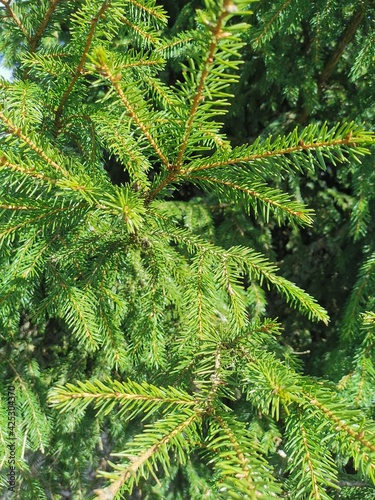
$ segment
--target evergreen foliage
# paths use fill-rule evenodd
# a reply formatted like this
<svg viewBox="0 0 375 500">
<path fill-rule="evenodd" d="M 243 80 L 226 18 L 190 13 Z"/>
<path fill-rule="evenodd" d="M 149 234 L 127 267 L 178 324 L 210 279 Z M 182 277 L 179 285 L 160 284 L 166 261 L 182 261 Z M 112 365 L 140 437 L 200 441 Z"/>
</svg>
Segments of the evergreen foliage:
<svg viewBox="0 0 375 500">
<path fill-rule="evenodd" d="M 0 253 L 1 399 L 0 456 L 7 456 L 7 386 L 16 387 L 16 498 L 181 498 L 347 499 L 373 497 L 375 480 L 374 363 L 374 249 L 371 235 L 373 204 L 373 161 L 368 153 L 375 136 L 351 117 L 344 123 L 331 123 L 329 115 L 306 125 L 307 118 L 323 107 L 319 100 L 337 63 L 333 56 L 324 62 L 317 36 L 315 42 L 319 85 L 312 90 L 312 73 L 302 86 L 293 73 L 285 83 L 277 72 L 267 73 L 267 85 L 279 85 L 291 103 L 305 99 L 299 127 L 284 117 L 253 141 L 241 141 L 243 133 L 225 135 L 242 100 L 233 103 L 233 94 L 244 88 L 244 75 L 252 69 L 248 51 L 261 51 L 265 67 L 278 67 L 276 48 L 285 39 L 315 30 L 328 45 L 332 31 L 325 33 L 334 10 L 337 30 L 350 15 L 351 22 L 340 38 L 346 42 L 357 33 L 359 49 L 350 73 L 351 82 L 359 82 L 374 54 L 364 43 L 367 27 L 357 28 L 373 8 L 363 1 L 355 11 L 352 2 L 307 5 L 305 1 L 250 4 L 244 0 L 205 0 L 200 7 L 189 1 L 170 25 L 164 8 L 154 0 L 1 1 L 0 51 L 15 70 L 14 82 L 0 81 Z M 324 356 L 331 369 L 320 378 L 313 376 L 284 338 L 298 335 L 299 327 L 327 332 L 329 315 L 317 300 L 294 282 L 292 264 L 285 274 L 276 262 L 270 234 L 275 227 L 288 228 L 293 243 L 312 227 L 315 214 L 305 201 L 305 193 L 333 171 L 352 189 L 351 196 L 337 195 L 338 203 L 350 205 L 346 237 L 361 249 L 362 264 L 334 328 L 340 332 L 340 345 Z M 3 460 L 0 479 L 3 497 L 7 495 L 7 465 Z M 275 303 L 283 303 L 281 319 L 274 319 Z M 336 193 L 324 189 L 318 200 L 332 199 Z M 306 68 L 298 54 L 298 70 Z"/>
</svg>

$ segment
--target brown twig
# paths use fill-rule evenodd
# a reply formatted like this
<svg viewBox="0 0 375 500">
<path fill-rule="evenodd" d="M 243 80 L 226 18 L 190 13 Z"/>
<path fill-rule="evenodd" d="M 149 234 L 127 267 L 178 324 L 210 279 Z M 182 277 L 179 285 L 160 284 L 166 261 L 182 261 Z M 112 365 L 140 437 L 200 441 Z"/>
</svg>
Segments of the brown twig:
<svg viewBox="0 0 375 500">
<path fill-rule="evenodd" d="M 42 21 L 34 35 L 30 38 L 29 42 L 30 46 L 30 50 L 31 52 L 35 52 L 40 42 L 43 33 L 50 20 L 50 19 L 54 12 L 60 0 L 51 0 L 51 3 L 45 14 L 45 15 Z"/>
<path fill-rule="evenodd" d="M 362 4 L 357 11 L 353 15 L 348 25 L 342 34 L 334 50 L 327 60 L 321 73 L 319 77 L 319 86 L 322 87 L 329 79 L 333 71 L 344 52 L 347 46 L 355 34 L 365 14 L 365 10 Z"/>
<path fill-rule="evenodd" d="M 145 124 L 141 120 L 137 114 L 134 107 L 126 96 L 124 92 L 119 83 L 117 76 L 113 74 L 107 66 L 103 66 L 101 69 L 105 75 L 110 81 L 128 112 L 130 116 L 134 121 L 147 139 L 157 155 L 165 166 L 169 167 L 169 161 L 162 151 Z"/>
<path fill-rule="evenodd" d="M 358 141 L 359 140 L 349 134 L 345 138 L 333 140 L 334 141 L 325 141 L 309 143 L 305 143 L 302 141 L 296 146 L 286 148 L 273 151 L 266 151 L 242 157 L 243 158 L 236 158 L 210 163 L 196 167 L 185 169 L 180 171 L 180 175 L 185 175 L 191 172 L 194 173 L 200 171 L 234 165 L 242 163 L 246 163 L 260 159 L 264 159 L 272 157 L 286 155 L 305 150 L 306 151 L 318 149 L 326 147 L 332 147 L 344 145 L 355 146 Z"/>
<path fill-rule="evenodd" d="M 40 157 L 49 165 L 55 170 L 60 172 L 64 175 L 68 175 L 66 169 L 58 164 L 53 160 L 36 144 L 27 136 L 21 131 L 21 128 L 14 125 L 0 110 L 0 119 L 7 125 L 10 132 L 21 140 L 28 145 L 30 149 L 37 153 L 39 157 Z"/>
<path fill-rule="evenodd" d="M 6 0 L 0 0 L 0 2 L 5 8 L 9 15 L 14 21 L 23 33 L 27 40 L 30 44 L 31 36 L 23 24 L 13 10 L 10 5 L 10 2 Z"/>
<path fill-rule="evenodd" d="M 204 97 L 203 95 L 205 82 L 208 75 L 210 66 L 213 64 L 215 52 L 219 41 L 222 35 L 224 20 L 228 13 L 227 7 L 229 3 L 229 0 L 224 0 L 224 8 L 217 20 L 216 24 L 212 30 L 212 37 L 208 52 L 193 100 L 189 116 L 177 156 L 176 160 L 173 165 L 169 165 L 169 172 L 166 178 L 152 191 L 148 194 L 148 201 L 152 200 L 163 188 L 176 179 L 182 166 L 183 158 L 191 131 L 197 110 Z"/>
</svg>

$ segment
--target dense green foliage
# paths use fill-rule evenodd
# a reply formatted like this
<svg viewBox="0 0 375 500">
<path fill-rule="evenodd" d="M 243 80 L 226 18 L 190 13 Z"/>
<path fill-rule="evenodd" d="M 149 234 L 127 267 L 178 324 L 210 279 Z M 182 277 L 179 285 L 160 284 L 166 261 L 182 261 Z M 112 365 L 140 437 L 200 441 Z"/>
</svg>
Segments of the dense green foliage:
<svg viewBox="0 0 375 500">
<path fill-rule="evenodd" d="M 370 2 L 243 1 L 159 2 L 151 0 L 1 1 L 0 52 L 15 74 L 14 82 L 0 82 L 0 258 L 1 398 L 0 417 L 1 495 L 9 495 L 9 387 L 15 387 L 16 417 L 16 498 L 99 498 L 192 499 L 209 498 L 372 499 L 375 492 L 374 356 L 375 326 L 374 174 L 370 125 L 374 115 L 371 92 L 374 88 L 372 26 L 375 10 Z"/>
</svg>

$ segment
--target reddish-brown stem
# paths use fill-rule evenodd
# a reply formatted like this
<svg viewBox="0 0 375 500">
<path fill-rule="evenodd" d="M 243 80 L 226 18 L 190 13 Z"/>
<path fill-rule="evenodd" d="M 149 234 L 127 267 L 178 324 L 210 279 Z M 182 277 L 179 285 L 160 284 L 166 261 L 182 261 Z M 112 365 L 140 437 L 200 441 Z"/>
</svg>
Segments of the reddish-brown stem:
<svg viewBox="0 0 375 500">
<path fill-rule="evenodd" d="M 36 49 L 40 42 L 43 33 L 50 20 L 50 19 L 54 12 L 60 0 L 51 0 L 51 3 L 45 14 L 43 19 L 37 30 L 34 35 L 30 38 L 29 42 L 30 46 L 30 51 L 34 53 Z"/>
<path fill-rule="evenodd" d="M 39 157 L 40 157 L 49 165 L 56 170 L 64 174 L 62 175 L 67 175 L 66 169 L 58 164 L 53 160 L 36 144 L 27 136 L 22 132 L 20 128 L 16 126 L 0 111 L 0 119 L 7 125 L 9 130 L 12 134 L 16 136 L 29 146 L 30 149 L 37 153 Z"/>
<path fill-rule="evenodd" d="M 355 138 L 348 135 L 346 138 L 330 141 L 326 141 L 309 143 L 305 143 L 301 141 L 298 145 L 283 149 L 272 151 L 268 151 L 247 156 L 240 158 L 235 158 L 228 160 L 216 162 L 194 168 L 182 170 L 178 173 L 182 175 L 192 172 L 196 172 L 209 169 L 217 168 L 225 166 L 254 161 L 258 159 L 267 158 L 285 155 L 305 150 L 314 150 L 319 148 L 339 146 L 342 145 L 355 146 L 356 143 Z"/>
<path fill-rule="evenodd" d="M 224 18 L 228 15 L 228 11 L 223 10 L 218 19 L 215 27 L 213 30 L 213 37 L 209 47 L 208 53 L 200 78 L 194 98 L 183 137 L 175 164 L 179 170 L 182 164 L 183 158 L 187 145 L 188 140 L 191 132 L 196 113 L 200 103 L 203 99 L 203 94 L 205 81 L 209 73 L 209 68 L 213 62 L 216 49 L 223 27 Z"/>
<path fill-rule="evenodd" d="M 340 39 L 337 44 L 334 50 L 326 62 L 326 63 L 319 78 L 319 85 L 321 86 L 325 84 L 329 79 L 334 69 L 344 52 L 344 51 L 351 40 L 354 36 L 365 14 L 365 10 L 362 4 L 360 7 L 354 14 L 350 20 L 348 25 L 342 34 Z"/>
<path fill-rule="evenodd" d="M 117 76 L 111 73 L 108 67 L 104 66 L 101 69 L 105 75 L 110 81 L 128 112 L 130 116 L 134 121 L 140 129 L 154 150 L 157 155 L 165 166 L 169 168 L 169 162 L 167 157 L 163 153 L 145 124 L 140 119 L 131 103 L 125 94 L 119 83 Z"/>
<path fill-rule="evenodd" d="M 0 3 L 3 4 L 7 12 L 17 25 L 25 36 L 28 42 L 29 44 L 31 40 L 31 35 L 30 35 L 25 27 L 13 10 L 10 5 L 10 2 L 6 0 L 0 0 Z"/>
<path fill-rule="evenodd" d="M 170 165 L 168 174 L 164 180 L 149 194 L 148 199 L 149 200 L 153 199 L 161 190 L 176 179 L 181 169 L 184 155 L 192 128 L 196 113 L 200 103 L 203 99 L 204 85 L 209 72 L 210 67 L 214 61 L 214 57 L 218 42 L 222 33 L 224 20 L 228 13 L 227 7 L 229 3 L 229 0 L 225 0 L 223 10 L 217 20 L 216 26 L 213 28 L 211 41 L 206 59 L 203 67 L 192 103 L 192 104 L 188 119 L 179 149 L 176 160 L 173 165 Z"/>
</svg>

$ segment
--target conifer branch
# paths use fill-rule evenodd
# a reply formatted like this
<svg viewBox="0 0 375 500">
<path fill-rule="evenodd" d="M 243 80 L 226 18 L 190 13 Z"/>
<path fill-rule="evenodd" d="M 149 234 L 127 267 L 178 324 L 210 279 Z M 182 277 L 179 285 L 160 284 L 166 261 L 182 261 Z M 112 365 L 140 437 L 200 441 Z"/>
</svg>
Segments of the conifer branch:
<svg viewBox="0 0 375 500">
<path fill-rule="evenodd" d="M 181 170 L 184 155 L 195 117 L 197 111 L 200 103 L 204 99 L 203 92 L 204 94 L 205 81 L 209 74 L 209 69 L 213 62 L 218 43 L 222 35 L 224 24 L 224 20 L 228 15 L 228 7 L 231 2 L 228 0 L 224 0 L 223 9 L 218 18 L 215 25 L 212 29 L 212 36 L 211 41 L 206 58 L 203 65 L 200 76 L 191 107 L 188 120 L 186 124 L 180 147 L 174 164 L 177 171 Z"/>
<path fill-rule="evenodd" d="M 243 269 L 247 270 L 250 274 L 250 276 L 254 275 L 261 283 L 264 279 L 275 286 L 278 291 L 282 293 L 290 304 L 298 307 L 307 314 L 309 318 L 322 321 L 327 325 L 329 321 L 329 317 L 325 309 L 318 304 L 310 295 L 293 283 L 276 274 L 278 268 L 260 254 L 253 251 L 252 249 L 239 246 L 232 247 L 228 250 L 223 249 L 194 236 L 193 234 L 171 228 L 165 229 L 161 223 L 158 231 L 170 239 L 186 246 L 190 252 L 198 250 L 201 254 L 200 259 L 203 259 L 203 253 L 207 253 L 219 260 L 224 257 L 231 261 L 236 263 Z"/>
<path fill-rule="evenodd" d="M 208 408 L 207 410 L 209 413 L 212 409 L 212 405 L 214 401 L 216 395 L 220 386 L 224 383 L 219 374 L 219 371 L 221 367 L 221 355 L 220 346 L 217 346 L 215 354 L 215 359 L 214 370 L 211 376 L 211 380 L 212 382 L 210 390 L 206 397 L 206 403 Z"/>
<path fill-rule="evenodd" d="M 209 425 L 208 436 L 203 446 L 209 450 L 210 461 L 214 466 L 218 476 L 216 487 L 218 492 L 223 492 L 227 498 L 240 498 L 244 496 L 253 500 L 264 497 L 269 498 L 279 498 L 280 488 L 272 476 L 272 472 L 261 453 L 258 439 L 244 423 L 237 420 L 235 416 L 226 411 L 220 411 L 217 406 L 215 413 L 209 414 Z"/>
<path fill-rule="evenodd" d="M 263 29 L 261 33 L 255 39 L 253 43 L 257 45 L 268 31 L 277 18 L 278 18 L 282 11 L 286 9 L 292 1 L 293 0 L 287 0 L 278 10 L 271 18 Z"/>
<path fill-rule="evenodd" d="M 212 162 L 205 162 L 205 164 L 198 166 L 193 166 L 180 170 L 180 175 L 185 175 L 191 172 L 196 172 L 204 170 L 218 168 L 244 163 L 250 163 L 256 160 L 275 158 L 305 151 L 315 151 L 340 146 L 346 146 L 356 148 L 359 142 L 362 142 L 363 138 L 357 138 L 349 134 L 345 137 L 340 139 L 307 143 L 300 141 L 299 145 L 277 149 L 273 151 L 265 151 L 260 153 L 256 153 L 241 157 L 231 159 L 231 157 L 222 161 Z"/>
<path fill-rule="evenodd" d="M 58 182 L 57 180 L 47 176 L 44 174 L 35 171 L 33 167 L 28 169 L 21 166 L 22 165 L 12 163 L 7 160 L 5 156 L 0 157 L 0 163 L 1 167 L 8 168 L 11 170 L 30 177 L 44 181 L 50 184 L 57 184 Z"/>
<path fill-rule="evenodd" d="M 151 89 L 152 89 L 156 92 L 155 93 L 161 96 L 162 100 L 170 106 L 172 107 L 176 104 L 171 95 L 167 91 L 161 84 L 161 82 L 159 82 L 145 75 L 144 79 L 147 82 Z"/>
<path fill-rule="evenodd" d="M 154 252 L 151 255 L 151 295 L 151 309 L 148 315 L 152 326 L 151 329 L 151 336 L 150 349 L 153 351 L 155 360 L 155 365 L 162 365 L 162 362 L 160 362 L 159 349 L 158 350 L 159 345 L 157 336 L 158 324 L 157 317 L 158 319 L 158 312 L 157 301 L 158 291 L 157 287 L 158 281 L 158 264 Z"/>
<path fill-rule="evenodd" d="M 98 322 L 95 315 L 96 309 L 94 306 L 96 299 L 95 295 L 87 290 L 83 291 L 76 287 L 71 286 L 64 278 L 55 266 L 51 264 L 50 269 L 61 290 L 60 294 L 66 298 L 65 306 L 63 310 L 63 315 L 67 323 L 76 335 L 81 344 L 85 345 L 88 350 L 92 352 L 96 351 L 102 343 L 101 326 Z"/>
<path fill-rule="evenodd" d="M 350 341 L 353 336 L 358 332 L 360 317 L 359 313 L 361 312 L 361 302 L 363 302 L 368 289 L 374 280 L 375 262 L 375 253 L 372 253 L 363 263 L 359 271 L 359 275 L 357 280 L 350 295 L 348 303 L 346 307 L 342 323 L 341 333 L 341 337 L 344 342 Z"/>
<path fill-rule="evenodd" d="M 129 380 L 125 382 L 113 381 L 109 380 L 105 383 L 98 380 L 83 382 L 78 381 L 76 385 L 68 383 L 66 386 L 57 386 L 50 392 L 49 399 L 50 404 L 57 407 L 68 409 L 79 404 L 86 405 L 85 399 L 95 402 L 97 408 L 101 407 L 105 408 L 110 400 L 114 400 L 123 407 L 123 411 L 131 411 L 135 409 L 137 414 L 143 411 L 147 412 L 157 403 L 159 410 L 163 404 L 168 409 L 171 404 L 184 407 L 196 406 L 198 401 L 184 392 L 173 387 L 163 388 L 144 382 L 140 384 Z M 143 402 L 141 407 L 136 405 L 135 402 Z"/>
<path fill-rule="evenodd" d="M 134 121 L 147 139 L 157 155 L 165 166 L 169 168 L 169 161 L 167 157 L 166 157 L 157 143 L 153 135 L 150 131 L 148 126 L 141 120 L 131 103 L 127 98 L 119 83 L 119 79 L 117 75 L 112 74 L 111 70 L 107 65 L 103 64 L 100 68 L 104 77 L 105 75 L 110 81 L 128 112 L 130 116 Z"/>
<path fill-rule="evenodd" d="M 6 227 L 6 225 L 4 230 L 0 231 L 0 240 L 5 237 L 29 225 L 32 225 L 44 219 L 49 219 L 53 216 L 61 212 L 66 211 L 70 211 L 73 209 L 69 207 L 62 207 L 55 209 L 55 208 L 47 210 L 47 211 L 32 218 L 29 218 L 13 226 Z M 37 207 L 34 207 L 34 211 L 35 209 Z"/>
<path fill-rule="evenodd" d="M 82 269 L 78 261 L 75 252 L 72 257 L 72 260 L 76 269 L 78 274 L 75 279 L 84 279 L 84 274 Z M 69 249 L 69 245 L 65 238 L 62 236 L 57 232 L 53 237 L 51 241 L 52 242 L 55 238 L 61 241 L 62 245 L 68 250 Z M 90 290 L 89 286 L 88 282 L 84 288 L 83 293 Z"/>
<path fill-rule="evenodd" d="M 234 449 L 243 469 L 245 474 L 244 477 L 249 478 L 250 471 L 248 467 L 248 461 L 245 456 L 241 448 L 240 444 L 236 441 L 235 435 L 224 420 L 218 414 L 214 414 L 214 419 L 218 422 L 220 426 L 228 437 Z M 254 489 L 254 485 L 252 485 L 250 489 Z"/>
<path fill-rule="evenodd" d="M 165 22 L 167 18 L 166 17 L 164 13 L 161 9 L 149 7 L 148 5 L 136 0 L 129 0 L 129 4 L 130 3 L 140 10 L 145 12 L 152 18 L 158 19 L 159 21 L 164 22 Z"/>
<path fill-rule="evenodd" d="M 15 126 L 0 110 L 0 118 L 7 126 L 9 131 L 14 135 L 20 139 L 26 144 L 35 152 L 49 165 L 54 169 L 66 176 L 69 174 L 63 167 L 58 164 L 47 155 L 42 148 L 35 144 L 31 138 L 23 133 L 20 127 Z"/>
<path fill-rule="evenodd" d="M 29 44 L 31 41 L 31 36 L 28 32 L 27 30 L 10 5 L 10 1 L 8 0 L 0 0 L 0 3 L 3 4 L 10 17 L 14 20 L 15 23 L 19 28 L 25 36 Z"/>
<path fill-rule="evenodd" d="M 0 49 L 9 63 L 27 70 L 11 83 L 0 83 L 0 371 L 4 388 L 14 379 L 16 402 L 22 418 L 17 425 L 17 493 L 33 498 L 63 494 L 88 497 L 96 486 L 99 500 L 136 496 L 211 498 L 329 498 L 344 482 L 355 484 L 355 473 L 342 476 L 342 466 L 350 459 L 364 483 L 375 482 L 375 428 L 370 406 L 373 402 L 375 313 L 365 312 L 374 310 L 373 191 L 373 161 L 361 162 L 375 135 L 352 123 L 313 125 L 240 145 L 246 128 L 254 126 L 258 136 L 269 119 L 269 130 L 281 130 L 284 115 L 271 116 L 283 86 L 289 107 L 314 86 L 318 70 L 307 61 L 305 46 L 311 44 L 310 25 L 329 22 L 329 9 L 320 2 L 281 0 L 257 3 L 253 24 L 262 24 L 248 35 L 248 25 L 242 18 L 249 14 L 249 0 L 205 0 L 206 9 L 197 11 L 196 30 L 190 28 L 194 2 L 188 2 L 177 19 L 168 23 L 161 0 L 80 0 L 78 10 L 76 1 L 44 0 L 41 13 L 29 1 L 0 1 L 4 25 L 0 27 Z M 326 232 L 323 265 L 344 270 L 349 258 L 364 257 L 339 329 L 345 344 L 338 355 L 327 352 L 328 344 L 316 355 L 311 349 L 308 367 L 318 363 L 321 351 L 332 363 L 324 373 L 332 381 L 307 377 L 297 355 L 306 353 L 310 337 L 336 335 L 336 320 L 327 333 L 298 315 L 291 318 L 291 306 L 309 318 L 328 324 L 328 313 L 305 291 L 281 275 L 275 262 L 281 261 L 286 274 L 297 274 L 306 287 L 320 291 L 328 276 L 317 272 L 316 244 L 307 246 L 296 225 L 310 225 L 312 212 L 302 200 L 328 211 L 317 217 L 317 229 Z M 348 79 L 360 77 L 370 66 L 373 50 L 364 43 L 374 7 L 364 0 L 360 7 L 366 12 L 354 35 L 363 49 L 356 58 L 348 51 L 348 64 L 358 64 Z M 259 94 L 248 100 L 248 75 L 256 74 L 254 93 L 261 86 L 272 90 L 268 102 L 237 128 L 238 106 L 249 111 Z M 333 25 L 339 36 L 324 32 L 324 43 L 332 48 L 332 60 L 351 21 L 340 14 Z M 361 239 L 334 255 L 345 229 L 338 235 L 329 228 L 346 221 L 351 210 L 352 235 Z M 286 75 L 277 45 L 270 43 L 271 55 L 260 51 L 274 35 L 288 54 L 297 55 L 292 75 Z M 251 53 L 242 50 L 248 37 L 256 41 L 257 61 L 249 61 L 240 79 L 239 66 Z M 6 428 L 6 398 L 1 390 L 0 427 Z M 335 319 L 342 292 L 329 293 Z M 47 417 L 51 411 L 61 413 L 51 435 Z M 371 110 L 363 110 L 368 94 L 360 96 L 355 107 L 368 118 Z M 348 94 L 330 95 L 335 110 Z M 6 434 L 0 430 L 0 452 L 7 452 Z M 274 233 L 275 223 L 289 222 L 293 226 Z M 232 84 L 244 84 L 231 104 Z M 316 101 L 316 111 L 323 120 L 325 103 Z M 264 315 L 275 310 L 280 315 L 280 323 Z M 0 473 L 0 496 L 4 496 L 4 472 Z M 276 186 L 292 186 L 296 197 Z M 291 81 L 306 67 L 303 81 Z M 223 131 L 235 130 L 232 142 Z M 230 104 L 234 113 L 221 118 Z M 335 177 L 335 165 L 345 163 Z M 305 257 L 314 259 L 313 270 Z M 298 37 L 299 49 L 291 44 Z"/>
<path fill-rule="evenodd" d="M 79 62 L 76 68 L 72 79 L 64 94 L 63 95 L 59 105 L 55 113 L 55 118 L 54 125 L 55 133 L 58 134 L 60 123 L 61 116 L 63 112 L 66 103 L 77 81 L 82 74 L 83 68 L 89 52 L 96 29 L 98 23 L 103 16 L 104 12 L 108 9 L 110 4 L 109 0 L 104 0 L 104 1 L 96 16 L 90 20 L 91 25 L 81 57 Z"/>
<path fill-rule="evenodd" d="M 36 208 L 32 206 L 10 205 L 4 204 L 0 204 L 0 208 L 2 209 L 16 211 L 24 210 L 28 211 Z"/>
<path fill-rule="evenodd" d="M 351 40 L 354 36 L 359 26 L 363 19 L 365 14 L 365 10 L 362 2 L 359 9 L 354 13 L 336 46 L 334 50 L 326 62 L 322 71 L 319 77 L 319 85 L 322 86 L 328 81 L 332 73 L 338 62 L 342 56 L 347 46 Z"/>
<path fill-rule="evenodd" d="M 195 175 L 189 175 L 189 179 L 208 182 L 211 183 L 229 187 L 233 189 L 244 193 L 254 198 L 258 199 L 262 202 L 268 204 L 282 212 L 285 212 L 288 216 L 295 217 L 305 223 L 311 225 L 313 220 L 306 211 L 298 210 L 293 209 L 285 203 L 280 202 L 267 196 L 267 192 L 263 193 L 260 190 L 250 189 L 234 182 L 212 177 Z"/>
<path fill-rule="evenodd" d="M 116 341 L 116 331 L 113 325 L 110 321 L 108 315 L 104 313 L 102 305 L 102 299 L 101 301 L 100 314 L 101 320 L 103 324 L 105 334 L 109 340 L 109 342 L 105 342 L 104 346 L 105 345 L 109 345 L 110 349 L 113 354 L 114 361 L 113 364 L 116 369 L 120 369 L 120 367 L 124 365 L 124 352 L 121 348 Z M 121 344 L 123 344 L 123 340 L 121 335 Z M 104 293 L 102 290 L 102 296 Z"/>
<path fill-rule="evenodd" d="M 198 329 L 197 336 L 199 340 L 203 340 L 204 322 L 204 318 L 203 309 L 204 311 L 202 283 L 203 268 L 202 264 L 204 259 L 204 251 L 202 251 L 199 260 L 197 272 L 197 317 Z"/>
<path fill-rule="evenodd" d="M 327 496 L 327 487 L 333 488 L 337 489 L 337 470 L 333 459 L 329 454 L 323 462 L 320 455 L 324 452 L 324 448 L 321 443 L 321 435 L 312 423 L 314 419 L 309 419 L 309 413 L 305 413 L 299 405 L 297 409 L 287 418 L 287 430 L 286 451 L 288 455 L 288 468 L 291 474 L 291 478 L 299 492 L 302 494 L 314 494 L 314 498 L 321 500 L 328 500 L 332 497 Z"/>
<path fill-rule="evenodd" d="M 122 22 L 132 30 L 144 39 L 148 40 L 152 45 L 157 46 L 158 42 L 158 40 L 140 26 L 137 25 L 131 22 L 127 19 L 126 18 L 122 18 Z"/>
<path fill-rule="evenodd" d="M 362 362 L 360 368 L 360 381 L 358 385 L 357 395 L 356 396 L 354 401 L 358 406 L 360 403 L 363 398 L 364 389 L 366 378 L 367 372 L 366 368 L 365 363 Z"/>
<path fill-rule="evenodd" d="M 309 403 L 317 408 L 325 414 L 328 419 L 332 421 L 337 431 L 345 432 L 350 438 L 352 442 L 360 443 L 363 447 L 367 448 L 371 452 L 375 452 L 375 442 L 372 440 L 366 438 L 364 431 L 360 431 L 354 430 L 351 426 L 347 424 L 345 420 L 334 414 L 336 413 L 332 410 L 325 404 L 319 400 L 319 396 L 312 397 L 310 394 L 306 393 Z M 375 464 L 372 465 L 375 471 Z"/>
<path fill-rule="evenodd" d="M 161 191 L 168 185 L 176 179 L 176 170 L 172 165 L 172 170 L 170 170 L 168 174 L 163 181 L 152 190 L 148 193 L 146 200 L 147 204 L 149 204 L 158 194 Z M 168 162 L 168 167 L 170 167 L 170 165 Z"/>
<path fill-rule="evenodd" d="M 315 466 L 311 460 L 310 449 L 307 439 L 306 430 L 300 421 L 300 428 L 303 445 L 305 449 L 305 455 L 307 464 L 306 468 L 310 475 L 312 486 L 312 491 L 314 495 L 314 499 L 321 500 L 321 497 L 318 485 L 318 482 L 315 471 Z"/>
<path fill-rule="evenodd" d="M 15 365 L 11 362 L 8 362 L 10 367 L 15 374 L 15 377 L 20 387 L 23 396 L 27 402 L 24 406 L 24 412 L 29 414 L 33 418 L 28 422 L 28 426 L 31 434 L 36 436 L 39 448 L 43 454 L 45 450 L 44 446 L 47 444 L 46 440 L 46 436 L 43 434 L 40 423 L 40 413 L 36 407 L 35 395 L 34 393 L 32 399 L 30 389 L 26 384 L 24 378 Z M 44 414 L 42 418 L 45 424 L 47 423 L 45 415 Z M 41 403 L 38 401 L 39 405 Z"/>
<path fill-rule="evenodd" d="M 248 314 L 243 298 L 240 294 L 241 288 L 237 285 L 239 285 L 238 274 L 232 263 L 228 262 L 227 258 L 223 257 L 221 263 L 222 261 L 222 267 L 224 280 L 224 284 L 229 298 L 230 306 L 233 311 L 234 316 L 237 324 L 240 328 L 244 327 L 248 318 Z"/>
<path fill-rule="evenodd" d="M 42 37 L 43 33 L 49 22 L 60 0 L 51 0 L 48 8 L 38 28 L 34 34 L 29 41 L 30 47 L 30 51 L 34 53 L 38 46 Z"/>
<path fill-rule="evenodd" d="M 178 424 L 154 444 L 137 456 L 129 456 L 130 464 L 119 473 L 117 473 L 118 478 L 109 486 L 103 489 L 95 490 L 98 499 L 102 500 L 107 499 L 114 498 L 115 496 L 130 478 L 136 476 L 140 468 L 153 457 L 158 454 L 159 450 L 167 445 L 191 426 L 197 418 L 200 418 L 200 412 L 189 414 L 187 414 L 187 418 Z"/>
<path fill-rule="evenodd" d="M 194 37 L 192 36 L 187 36 L 187 37 L 182 39 L 182 40 L 179 38 L 165 41 L 155 49 L 157 51 L 155 52 L 160 52 L 164 53 L 165 51 L 170 50 L 173 48 L 177 47 L 183 43 L 186 43 L 194 41 Z"/>
</svg>

